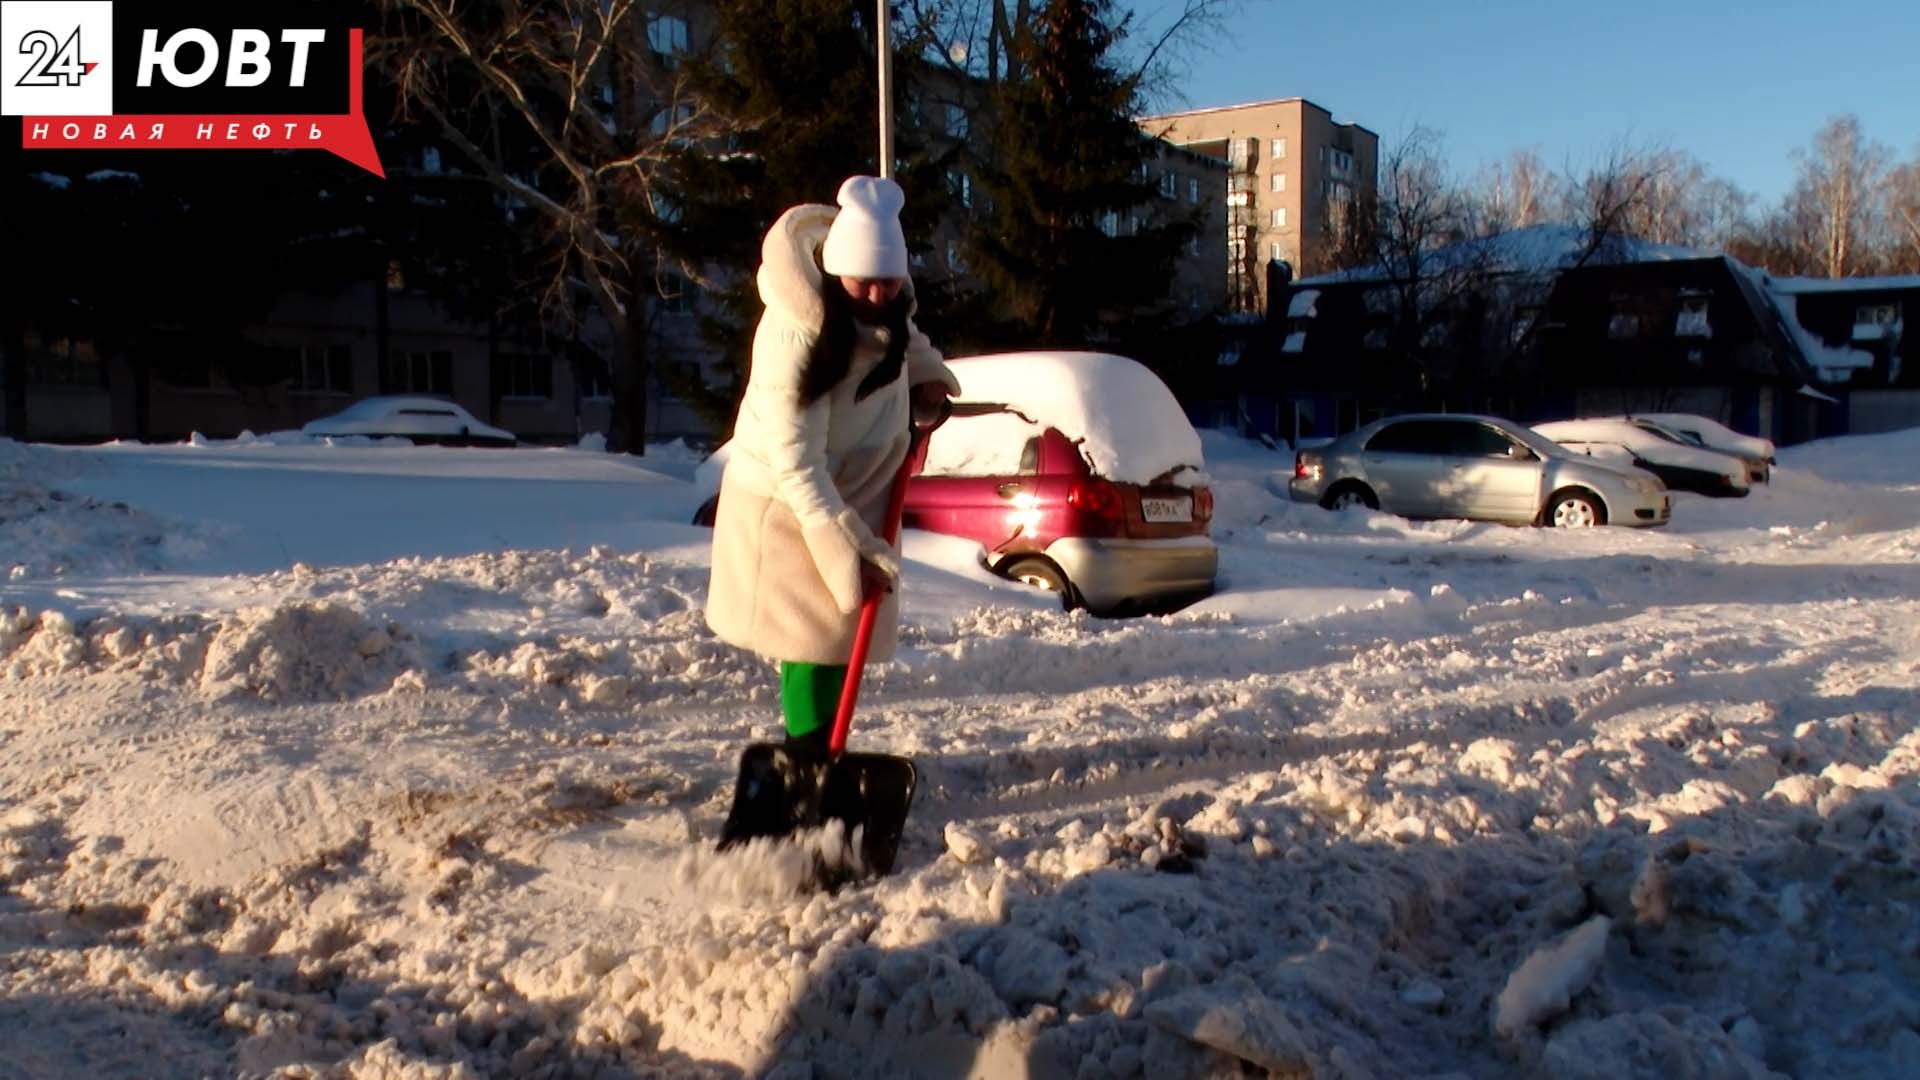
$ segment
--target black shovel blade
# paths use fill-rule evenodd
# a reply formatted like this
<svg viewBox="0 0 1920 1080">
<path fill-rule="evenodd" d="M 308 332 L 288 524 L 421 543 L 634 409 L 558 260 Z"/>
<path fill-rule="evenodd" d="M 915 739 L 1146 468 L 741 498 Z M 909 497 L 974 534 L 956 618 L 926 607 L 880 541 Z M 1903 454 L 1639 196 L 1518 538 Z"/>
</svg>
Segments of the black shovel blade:
<svg viewBox="0 0 1920 1080">
<path fill-rule="evenodd" d="M 844 753 L 828 767 L 822 791 L 822 820 L 844 821 L 849 837 L 861 829 L 863 859 L 869 874 L 880 877 L 891 872 L 917 783 L 917 771 L 911 760 L 900 756 L 862 753 Z"/>
<path fill-rule="evenodd" d="M 848 836 L 861 835 L 861 855 L 868 875 L 881 876 L 891 871 L 917 782 L 917 771 L 909 759 L 891 755 L 848 753 L 830 762 L 793 752 L 789 747 L 770 743 L 751 744 L 742 754 L 733 804 L 723 827 L 718 849 L 724 851 L 759 837 L 782 837 L 835 820 L 842 822 Z"/>
</svg>

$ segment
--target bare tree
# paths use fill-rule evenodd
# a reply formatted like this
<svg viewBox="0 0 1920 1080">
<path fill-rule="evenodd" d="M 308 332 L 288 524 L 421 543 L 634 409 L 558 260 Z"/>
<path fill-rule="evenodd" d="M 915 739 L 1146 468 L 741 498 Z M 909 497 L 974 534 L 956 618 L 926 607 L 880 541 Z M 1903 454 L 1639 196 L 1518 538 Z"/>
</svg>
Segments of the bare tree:
<svg viewBox="0 0 1920 1080">
<path fill-rule="evenodd" d="M 905 0 L 909 18 L 938 54 L 933 58 L 957 74 L 979 79 L 990 87 L 1022 79 L 1021 47 L 1034 27 L 1037 0 Z M 1181 0 L 1155 9 L 1145 22 L 1135 24 L 1138 13 L 1128 13 L 1122 21 L 1123 37 L 1140 43 L 1127 75 L 1138 84 L 1147 100 L 1162 98 L 1173 92 L 1185 64 L 1215 36 L 1245 0 Z"/>
<path fill-rule="evenodd" d="M 612 443 L 617 450 L 644 449 L 648 379 L 647 322 L 663 268 L 658 239 L 672 210 L 662 204 L 655 184 L 687 140 L 720 136 L 707 109 L 691 94 L 674 56 L 687 45 L 685 22 L 666 23 L 644 15 L 632 0 L 511 0 L 475 8 L 455 0 L 383 0 L 391 24 L 369 50 L 399 89 L 404 112 L 423 114 L 437 126 L 440 137 L 500 193 L 504 207 L 538 222 L 549 271 L 538 285 L 544 310 L 567 335 L 579 336 L 586 310 L 593 309 L 610 332 L 617 355 L 610 365 L 615 402 Z M 677 268 L 695 279 L 698 267 Z"/>
<path fill-rule="evenodd" d="M 1920 146 L 1916 146 L 1913 160 L 1889 171 L 1886 186 L 1886 207 L 1890 230 L 1888 258 L 1888 269 L 1895 273 L 1920 273 Z"/>
<path fill-rule="evenodd" d="M 1493 260 L 1492 245 L 1471 242 L 1473 213 L 1468 198 L 1447 172 L 1437 132 L 1418 126 L 1382 157 L 1377 193 L 1362 193 L 1346 228 L 1331 237 L 1331 261 L 1379 282 L 1368 305 L 1389 322 L 1390 352 L 1404 362 L 1417 389 L 1423 393 L 1433 385 L 1436 368 L 1451 348 L 1451 334 L 1471 296 L 1484 291 Z"/>
<path fill-rule="evenodd" d="M 1815 136 L 1812 152 L 1796 151 L 1800 172 L 1794 189 L 1787 198 L 1790 210 L 1817 242 L 1820 270 L 1829 278 L 1848 277 L 1870 263 L 1870 255 L 1882 225 L 1883 182 L 1889 156 L 1886 146 L 1865 138 L 1855 115 L 1833 117 Z"/>
<path fill-rule="evenodd" d="M 1654 155 L 1623 142 L 1616 144 L 1582 174 L 1569 173 L 1564 188 L 1563 215 L 1581 230 L 1580 247 L 1566 263 L 1568 268 L 1622 261 L 1638 229 L 1648 226 L 1653 193 L 1671 164 Z"/>
<path fill-rule="evenodd" d="M 1502 232 L 1539 225 L 1545 221 L 1559 197 L 1555 189 L 1559 181 L 1533 149 L 1514 150 L 1507 158 L 1483 168 L 1471 185 L 1469 197 L 1476 222 L 1476 231 L 1484 235 L 1496 235 Z"/>
<path fill-rule="evenodd" d="M 1698 196 L 1701 234 L 1692 242 L 1709 250 L 1726 251 L 1742 236 L 1753 231 L 1751 212 L 1753 196 L 1730 181 L 1719 177 L 1709 177 L 1703 184 Z"/>
</svg>

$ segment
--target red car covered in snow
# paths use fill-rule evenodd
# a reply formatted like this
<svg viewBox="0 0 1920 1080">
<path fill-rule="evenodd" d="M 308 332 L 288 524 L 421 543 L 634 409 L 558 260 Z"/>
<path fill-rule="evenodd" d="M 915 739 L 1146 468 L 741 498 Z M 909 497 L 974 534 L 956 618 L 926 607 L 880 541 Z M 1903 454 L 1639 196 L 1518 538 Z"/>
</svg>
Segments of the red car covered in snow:
<svg viewBox="0 0 1920 1080">
<path fill-rule="evenodd" d="M 1067 607 L 1084 606 L 1097 613 L 1168 610 L 1212 592 L 1219 558 L 1209 530 L 1213 507 L 1198 436 L 1166 386 L 1147 368 L 1128 358 L 1102 353 L 1035 352 L 952 359 L 950 365 L 963 384 L 951 417 L 922 445 L 906 495 L 904 526 L 979 541 L 987 566 L 1004 576 L 1058 592 Z M 695 519 L 711 524 L 712 499 Z M 712 488 L 718 487 L 718 469 L 703 469 Z"/>
</svg>

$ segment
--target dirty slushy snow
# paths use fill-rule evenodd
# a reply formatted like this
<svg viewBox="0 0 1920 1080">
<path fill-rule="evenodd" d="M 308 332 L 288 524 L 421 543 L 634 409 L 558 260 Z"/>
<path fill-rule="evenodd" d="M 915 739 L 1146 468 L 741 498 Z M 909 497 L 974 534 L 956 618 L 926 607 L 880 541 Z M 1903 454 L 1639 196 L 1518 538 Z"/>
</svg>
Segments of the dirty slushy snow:
<svg viewBox="0 0 1920 1080">
<path fill-rule="evenodd" d="M 1920 481 L 1920 431 L 1786 448 L 1774 481 L 1741 501 L 1678 496 L 1671 527 L 1573 534 L 1293 506 L 1284 497 L 1289 457 L 1208 431 L 1222 592 L 1170 618 L 1096 621 L 980 571 L 967 544 L 910 534 L 902 651 L 868 677 L 851 744 L 915 757 L 923 780 L 894 876 L 832 895 L 799 890 L 812 851 L 792 844 L 713 854 L 741 745 L 779 730 L 770 666 L 714 641 L 702 623 L 706 534 L 692 526 L 691 460 L 618 460 L 583 450 L 462 451 L 272 438 L 163 447 L 0 448 L 0 1076 L 50 1077 L 985 1076 L 1911 1076 L 1920 1070 Z"/>
</svg>

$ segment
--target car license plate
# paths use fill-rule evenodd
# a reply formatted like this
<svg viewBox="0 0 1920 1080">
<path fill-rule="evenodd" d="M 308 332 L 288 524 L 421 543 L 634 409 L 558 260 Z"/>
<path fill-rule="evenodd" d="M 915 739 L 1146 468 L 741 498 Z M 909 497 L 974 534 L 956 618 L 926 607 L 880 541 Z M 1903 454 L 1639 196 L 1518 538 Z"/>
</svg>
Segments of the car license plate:
<svg viewBox="0 0 1920 1080">
<path fill-rule="evenodd" d="M 1192 500 L 1190 496 L 1179 496 L 1175 497 L 1141 497 L 1142 516 L 1146 522 L 1190 522 L 1192 518 Z"/>
</svg>

